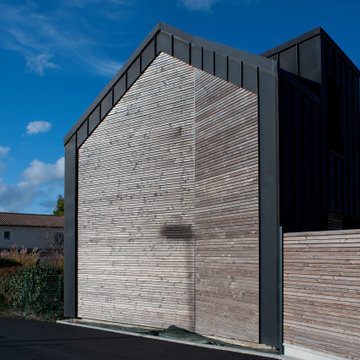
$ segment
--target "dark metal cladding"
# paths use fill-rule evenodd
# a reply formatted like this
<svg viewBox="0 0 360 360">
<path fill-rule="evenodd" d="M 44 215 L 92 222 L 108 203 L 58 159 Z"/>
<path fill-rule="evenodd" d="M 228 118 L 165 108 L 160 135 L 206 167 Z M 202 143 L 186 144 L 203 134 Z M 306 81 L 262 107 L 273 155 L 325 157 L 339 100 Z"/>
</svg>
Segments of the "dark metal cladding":
<svg viewBox="0 0 360 360">
<path fill-rule="evenodd" d="M 124 94 L 126 91 L 127 90 L 126 85 L 126 74 L 124 74 L 115 85 L 114 88 L 114 104 L 116 104 Z"/>
<path fill-rule="evenodd" d="M 113 106 L 113 96 L 112 89 L 104 98 L 101 102 L 101 120 L 106 116 Z"/>
<path fill-rule="evenodd" d="M 150 64 L 153 60 L 155 56 L 155 39 L 153 39 L 145 48 L 142 52 L 141 55 L 141 71 L 143 72 Z"/>
<path fill-rule="evenodd" d="M 73 136 L 65 147 L 65 209 L 64 252 L 64 316 L 69 317 L 77 317 L 77 302 L 76 289 L 77 285 L 76 281 L 77 277 L 76 274 L 77 262 L 76 227 L 77 211 L 76 213 L 77 189 L 77 155 L 76 136 Z"/>
<path fill-rule="evenodd" d="M 257 93 L 257 78 L 256 74 L 257 72 L 257 68 L 252 65 L 245 62 L 243 64 L 243 72 L 242 74 L 243 78 L 242 87 L 243 87 L 255 93 Z"/>
<path fill-rule="evenodd" d="M 290 47 L 290 48 L 279 53 L 279 64 L 282 69 L 291 73 L 295 75 L 298 75 L 298 70 L 297 51 L 297 47 L 295 46 Z"/>
<path fill-rule="evenodd" d="M 77 139 L 77 147 L 79 148 L 82 144 L 87 138 L 88 134 L 88 120 L 86 120 L 78 130 L 77 133 L 76 137 Z"/>
<path fill-rule="evenodd" d="M 100 106 L 97 106 L 91 114 L 90 114 L 88 122 L 89 123 L 88 128 L 89 134 L 93 133 L 92 132 L 96 127 L 99 124 L 100 120 Z"/>
<path fill-rule="evenodd" d="M 203 48 L 203 70 L 211 74 L 214 74 L 214 55 L 213 51 Z"/>
<path fill-rule="evenodd" d="M 187 63 L 191 62 L 190 61 L 190 50 L 189 43 L 180 39 L 176 37 L 174 37 L 174 57 L 175 57 Z"/>
<path fill-rule="evenodd" d="M 260 195 L 260 232 L 260 342 L 269 345 L 279 348 L 282 346 L 281 331 L 281 323 L 279 323 L 282 299 L 281 288 L 279 281 L 279 275 L 281 264 L 279 244 L 280 231 L 279 208 L 279 181 L 278 140 L 279 136 L 278 121 L 278 82 L 276 76 L 260 69 L 258 81 L 259 87 L 259 165 L 260 177 L 259 187 Z"/>
<path fill-rule="evenodd" d="M 201 47 L 197 46 L 198 45 L 191 44 L 191 65 L 199 69 L 203 68 L 202 67 L 202 54 Z"/>
<path fill-rule="evenodd" d="M 128 69 L 127 72 L 127 88 L 129 88 L 135 81 L 139 76 L 140 74 L 140 57 L 138 57 L 131 65 Z"/>
<path fill-rule="evenodd" d="M 241 86 L 242 82 L 241 74 L 241 66 L 242 68 L 241 62 L 238 61 L 230 57 L 228 61 L 228 81 L 229 81 L 238 86 Z"/>
<path fill-rule="evenodd" d="M 299 75 L 303 78 L 317 83 L 321 83 L 321 40 L 320 35 L 309 40 L 303 42 L 299 44 Z"/>
<path fill-rule="evenodd" d="M 163 31 L 161 31 L 157 34 L 156 39 L 156 54 L 157 54 L 163 51 L 169 54 L 173 53 L 172 52 L 172 39 L 170 34 Z"/>
<path fill-rule="evenodd" d="M 215 76 L 216 76 L 225 80 L 227 80 L 227 60 L 226 56 L 220 55 L 222 54 L 215 53 Z"/>
</svg>

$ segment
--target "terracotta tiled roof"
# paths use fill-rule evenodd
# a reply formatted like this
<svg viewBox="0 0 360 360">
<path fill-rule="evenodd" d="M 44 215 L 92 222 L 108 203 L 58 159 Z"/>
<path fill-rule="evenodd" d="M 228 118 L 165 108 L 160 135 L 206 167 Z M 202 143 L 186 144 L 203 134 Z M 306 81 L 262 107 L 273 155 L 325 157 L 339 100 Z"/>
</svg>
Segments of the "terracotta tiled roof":
<svg viewBox="0 0 360 360">
<path fill-rule="evenodd" d="M 17 213 L 10 213 L 0 212 L 0 226 L 15 226 L 38 227 L 47 227 L 64 228 L 64 216 L 52 215 L 29 214 Z"/>
</svg>

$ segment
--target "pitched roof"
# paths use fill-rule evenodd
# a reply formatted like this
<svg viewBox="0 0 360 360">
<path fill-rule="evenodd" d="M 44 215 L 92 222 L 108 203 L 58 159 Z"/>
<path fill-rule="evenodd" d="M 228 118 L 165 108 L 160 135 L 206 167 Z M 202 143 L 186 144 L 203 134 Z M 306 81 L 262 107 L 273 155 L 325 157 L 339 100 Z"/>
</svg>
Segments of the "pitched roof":
<svg viewBox="0 0 360 360">
<path fill-rule="evenodd" d="M 258 70 L 272 74 L 277 73 L 277 62 L 266 58 L 197 37 L 166 24 L 159 22 L 127 61 L 80 118 L 64 138 L 65 146 L 75 134 L 78 149 L 86 139 L 137 79 L 146 69 L 160 52 L 164 52 L 193 66 L 255 93 L 258 91 Z"/>
<path fill-rule="evenodd" d="M 64 228 L 64 216 L 54 215 L 30 214 L 16 213 L 12 213 L 0 212 L 0 226 L 13 226 L 36 227 L 45 227 Z"/>
</svg>

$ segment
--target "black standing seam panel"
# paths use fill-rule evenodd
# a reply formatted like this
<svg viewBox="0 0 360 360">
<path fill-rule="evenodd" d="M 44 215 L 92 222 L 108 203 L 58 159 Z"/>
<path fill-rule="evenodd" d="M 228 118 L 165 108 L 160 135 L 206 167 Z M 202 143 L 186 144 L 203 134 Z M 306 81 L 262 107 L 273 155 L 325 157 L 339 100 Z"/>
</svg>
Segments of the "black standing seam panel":
<svg viewBox="0 0 360 360">
<path fill-rule="evenodd" d="M 260 342 L 278 348 L 282 348 L 282 323 L 280 320 L 282 315 L 281 310 L 282 299 L 279 278 L 281 262 L 279 244 L 279 190 L 278 135 L 278 94 L 277 75 L 268 73 L 259 69 L 259 76 L 258 80 L 259 88 L 259 181 L 260 219 Z"/>
<path fill-rule="evenodd" d="M 360 216 L 360 198 L 359 189 L 360 185 L 359 170 L 360 165 L 359 154 L 360 150 L 359 145 L 359 120 L 360 122 L 359 115 L 359 101 L 360 103 L 359 94 L 359 87 L 357 75 L 354 74 L 353 82 L 354 94 L 353 93 L 354 98 L 354 102 L 355 106 L 354 107 L 355 111 L 354 118 L 354 141 L 355 163 L 355 202 L 356 206 L 355 211 L 355 216 L 358 217 Z"/>
<path fill-rule="evenodd" d="M 296 46 L 294 46 L 290 48 L 283 51 L 279 53 L 279 64 L 282 69 L 295 75 L 298 75 L 297 56 L 297 51 Z"/>
<path fill-rule="evenodd" d="M 77 147 L 79 148 L 82 144 L 87 138 L 88 134 L 88 119 L 86 119 L 79 129 L 78 129 L 76 134 L 77 142 Z"/>
<path fill-rule="evenodd" d="M 191 57 L 190 55 L 191 61 L 191 65 L 199 69 L 203 68 L 202 67 L 202 63 L 201 59 L 202 55 L 201 54 L 202 52 L 201 47 L 191 44 Z"/>
<path fill-rule="evenodd" d="M 240 87 L 242 83 L 241 74 L 241 62 L 238 61 L 230 57 L 228 61 L 228 81 Z"/>
<path fill-rule="evenodd" d="M 355 217 L 355 207 L 354 172 L 354 140 L 353 142 L 354 134 L 354 122 L 353 93 L 353 89 L 352 72 L 350 68 L 347 68 L 347 96 L 348 100 L 347 104 L 348 108 L 348 131 L 347 142 L 349 149 L 349 193 L 350 215 Z"/>
<path fill-rule="evenodd" d="M 349 157 L 348 152 L 348 147 L 346 142 L 346 138 L 348 133 L 348 122 L 347 99 L 347 84 L 346 67 L 345 63 L 342 63 L 341 70 L 341 76 L 342 80 L 341 84 L 342 88 L 343 118 L 343 122 L 344 146 L 344 152 L 343 157 L 344 155 L 343 166 L 344 166 L 343 181 L 344 187 L 343 187 L 344 215 L 347 216 L 349 215 L 349 176 L 348 178 L 349 170 L 349 166 L 348 161 Z"/>
<path fill-rule="evenodd" d="M 203 48 L 203 70 L 211 74 L 214 74 L 214 56 L 213 51 Z"/>
<path fill-rule="evenodd" d="M 77 294 L 76 290 L 77 284 L 77 256 L 76 221 L 77 211 L 76 207 L 77 197 L 77 155 L 76 136 L 74 135 L 65 146 L 65 214 L 64 219 L 65 223 L 64 232 L 64 316 L 69 317 L 77 317 Z"/>
<path fill-rule="evenodd" d="M 114 105 L 116 104 L 125 93 L 127 89 L 126 86 L 126 74 L 124 74 L 114 86 Z"/>
<path fill-rule="evenodd" d="M 142 52 L 141 55 L 141 71 L 142 73 L 153 60 L 155 57 L 155 39 L 152 39 Z"/>
<path fill-rule="evenodd" d="M 160 52 L 164 52 L 171 55 L 172 51 L 172 40 L 171 35 L 165 32 L 161 31 L 157 34 L 156 39 L 156 55 L 160 53 Z"/>
<path fill-rule="evenodd" d="M 215 53 L 215 76 L 216 76 L 224 80 L 227 80 L 227 60 L 226 56 L 220 55 L 222 54 Z"/>
<path fill-rule="evenodd" d="M 320 109 L 317 104 L 313 104 L 312 109 L 313 136 L 313 181 L 314 187 L 313 196 L 314 212 L 313 210 L 314 221 L 317 230 L 321 224 L 321 218 L 320 214 L 321 210 L 322 199 L 321 172 L 321 168 L 320 164 L 321 160 L 320 142 L 321 120 Z"/>
<path fill-rule="evenodd" d="M 305 225 L 307 229 L 311 229 L 313 225 L 313 209 L 312 202 L 313 196 L 312 192 L 313 188 L 312 183 L 312 163 L 313 159 L 312 138 L 313 134 L 312 131 L 311 116 L 310 101 L 304 97 L 303 121 L 304 127 L 303 125 L 304 137 L 303 164 L 304 184 L 305 192 L 304 197 Z"/>
<path fill-rule="evenodd" d="M 112 108 L 113 106 L 113 93 L 112 95 L 113 89 L 111 89 L 111 90 L 104 98 L 101 102 L 101 120 L 104 119 L 104 118 Z"/>
<path fill-rule="evenodd" d="M 90 113 L 89 120 L 89 125 L 88 127 L 89 133 L 90 135 L 95 128 L 96 128 L 100 121 L 100 106 L 97 106 L 91 114 Z"/>
<path fill-rule="evenodd" d="M 292 229 L 293 224 L 293 206 L 294 202 L 293 195 L 293 188 L 294 182 L 292 178 L 294 162 L 292 157 L 293 153 L 292 149 L 293 143 L 292 139 L 293 129 L 292 115 L 293 103 L 293 90 L 291 86 L 282 81 L 279 85 L 280 89 L 280 107 L 281 111 L 280 116 L 280 138 L 281 144 L 280 151 L 281 161 L 280 159 L 281 183 L 280 195 L 281 197 L 281 215 L 282 226 L 286 225 Z"/>
<path fill-rule="evenodd" d="M 253 66 L 244 62 L 243 65 L 243 82 L 242 86 L 250 91 L 255 93 L 257 92 L 257 88 L 256 75 L 257 71 L 256 67 Z"/>
<path fill-rule="evenodd" d="M 321 164 L 320 162 L 321 170 L 322 208 L 325 211 L 327 211 L 329 206 L 328 197 L 328 166 L 329 156 L 327 136 L 327 114 L 326 109 L 327 95 L 326 91 L 327 77 L 325 76 L 327 69 L 327 65 L 325 59 L 325 41 L 321 41 L 322 77 L 322 83 L 323 83 L 321 95 L 321 113 L 320 140 L 320 144 Z M 327 229 L 327 220 L 322 217 L 322 228 Z"/>
<path fill-rule="evenodd" d="M 303 160 L 302 162 L 303 154 L 303 137 L 302 108 L 302 98 L 299 92 L 295 91 L 294 96 L 294 108 L 293 112 L 294 130 L 293 136 L 294 152 L 294 176 L 295 192 L 294 196 L 295 218 L 295 231 L 299 231 L 302 227 L 303 223 L 303 185 L 304 187 L 303 178 Z"/>
<path fill-rule="evenodd" d="M 190 62 L 190 58 L 189 49 L 190 51 L 189 43 L 182 40 L 176 37 L 174 37 L 174 54 L 173 56 L 185 62 L 185 63 L 189 63 Z"/>
<path fill-rule="evenodd" d="M 129 88 L 135 81 L 139 76 L 140 74 L 140 57 L 138 57 L 130 66 L 127 71 L 127 88 Z"/>
</svg>

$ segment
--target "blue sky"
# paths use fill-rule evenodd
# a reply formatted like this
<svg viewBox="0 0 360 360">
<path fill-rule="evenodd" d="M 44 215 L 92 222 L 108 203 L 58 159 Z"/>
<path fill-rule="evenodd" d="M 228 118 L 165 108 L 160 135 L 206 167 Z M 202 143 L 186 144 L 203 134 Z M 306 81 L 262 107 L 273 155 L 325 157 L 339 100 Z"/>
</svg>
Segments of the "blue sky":
<svg viewBox="0 0 360 360">
<path fill-rule="evenodd" d="M 93 100 L 159 20 L 201 37 L 257 54 L 269 49 L 318 26 L 322 26 L 359 68 L 360 66 L 360 2 L 356 0 L 283 1 L 255 0 L 50 0 L 35 1 L 0 0 L 0 119 L 1 123 L 0 142 L 0 211 L 15 211 L 31 213 L 51 213 L 55 206 L 57 194 L 63 194 L 64 160 L 63 138 Z"/>
</svg>

